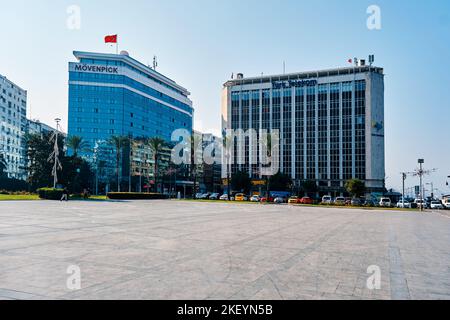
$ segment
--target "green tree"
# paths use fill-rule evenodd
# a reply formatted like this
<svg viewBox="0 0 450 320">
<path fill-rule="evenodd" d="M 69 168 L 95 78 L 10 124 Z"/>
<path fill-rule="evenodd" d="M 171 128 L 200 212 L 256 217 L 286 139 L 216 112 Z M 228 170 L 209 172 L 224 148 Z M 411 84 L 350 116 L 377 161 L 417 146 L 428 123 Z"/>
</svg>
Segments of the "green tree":
<svg viewBox="0 0 450 320">
<path fill-rule="evenodd" d="M 311 193 L 315 193 L 319 190 L 318 189 L 316 182 L 312 180 L 306 180 L 301 183 L 302 190 L 304 191 L 305 195 L 309 195 Z"/>
<path fill-rule="evenodd" d="M 190 164 L 190 175 L 193 181 L 193 188 L 192 195 L 193 199 L 196 199 L 197 195 L 197 158 L 197 143 L 199 139 L 194 132 L 190 137 L 190 155 L 191 159 Z"/>
<path fill-rule="evenodd" d="M 116 155 L 116 169 L 117 187 L 117 191 L 120 192 L 120 170 L 121 156 L 123 148 L 127 145 L 129 138 L 125 136 L 111 136 L 109 140 L 108 139 L 108 144 L 114 147 Z"/>
<path fill-rule="evenodd" d="M 88 146 L 88 142 L 84 141 L 82 137 L 76 136 L 69 136 L 66 141 L 67 147 L 71 149 L 73 153 L 74 156 L 77 156 L 80 151 L 82 152 L 87 150 Z"/>
<path fill-rule="evenodd" d="M 156 188 L 157 190 L 158 184 L 158 169 L 159 161 L 161 153 L 166 146 L 166 144 L 165 140 L 159 137 L 153 137 L 148 140 L 148 144 L 151 151 L 152 151 L 154 163 L 154 177 Z"/>
<path fill-rule="evenodd" d="M 79 157 L 73 155 L 69 157 L 65 156 L 61 160 L 63 169 L 60 178 L 71 193 L 81 193 L 85 189 L 89 189 L 92 183 L 94 174 L 91 167 L 89 163 L 85 160 Z"/>
<path fill-rule="evenodd" d="M 346 191 L 353 197 L 357 197 L 362 196 L 365 194 L 366 190 L 365 183 L 362 181 L 358 179 L 353 179 L 346 181 L 345 186 Z"/>
<path fill-rule="evenodd" d="M 52 132 L 40 134 L 34 134 L 26 136 L 27 150 L 27 154 L 29 161 L 28 169 L 29 175 L 29 182 L 32 188 L 35 189 L 42 187 L 46 187 L 53 186 L 52 168 L 53 164 L 48 161 L 49 156 L 53 151 L 54 145 L 50 140 Z M 58 138 L 58 145 L 61 158 L 64 154 L 64 138 L 60 135 Z M 59 183 L 63 183 L 62 179 Z"/>
<path fill-rule="evenodd" d="M 222 139 L 223 143 L 223 149 L 225 153 L 226 160 L 226 164 L 227 168 L 226 167 L 227 181 L 227 189 L 228 201 L 231 201 L 231 178 L 230 180 L 231 163 L 230 165 L 231 154 L 230 150 L 232 141 L 224 134 Z"/>
<path fill-rule="evenodd" d="M 27 155 L 29 159 L 29 182 L 33 190 L 42 187 L 48 187 L 53 185 L 53 179 L 51 175 L 53 164 L 47 160 L 55 145 L 50 141 L 51 133 L 29 135 L 26 137 L 27 149 Z M 59 135 L 58 146 L 60 149 L 60 160 L 62 168 L 58 174 L 58 182 L 68 188 L 70 192 L 80 193 L 84 188 L 89 188 L 91 183 L 91 179 L 93 175 L 89 163 L 83 159 L 74 155 L 69 157 L 64 154 L 64 138 Z"/>
<path fill-rule="evenodd" d="M 250 176 L 246 173 L 241 171 L 237 171 L 237 172 L 233 174 L 231 178 L 231 182 L 232 188 L 236 191 L 241 191 L 248 194 L 250 192 L 251 186 L 251 180 Z"/>
<path fill-rule="evenodd" d="M 278 173 L 274 175 L 269 178 L 269 186 L 270 190 L 283 191 L 287 191 L 291 190 L 292 186 L 292 180 L 290 176 L 286 174 L 278 172 Z"/>
</svg>

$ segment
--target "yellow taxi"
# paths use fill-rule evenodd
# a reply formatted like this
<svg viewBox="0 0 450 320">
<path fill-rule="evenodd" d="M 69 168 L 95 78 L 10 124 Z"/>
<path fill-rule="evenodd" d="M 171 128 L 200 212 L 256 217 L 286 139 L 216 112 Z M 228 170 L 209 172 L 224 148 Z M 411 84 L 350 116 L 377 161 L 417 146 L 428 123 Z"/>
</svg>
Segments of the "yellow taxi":
<svg viewBox="0 0 450 320">
<path fill-rule="evenodd" d="M 242 193 L 239 193 L 235 195 L 235 201 L 247 201 L 247 197 Z"/>
<path fill-rule="evenodd" d="M 289 204 L 299 204 L 301 199 L 299 197 L 293 196 L 294 197 L 290 197 L 288 201 Z"/>
</svg>

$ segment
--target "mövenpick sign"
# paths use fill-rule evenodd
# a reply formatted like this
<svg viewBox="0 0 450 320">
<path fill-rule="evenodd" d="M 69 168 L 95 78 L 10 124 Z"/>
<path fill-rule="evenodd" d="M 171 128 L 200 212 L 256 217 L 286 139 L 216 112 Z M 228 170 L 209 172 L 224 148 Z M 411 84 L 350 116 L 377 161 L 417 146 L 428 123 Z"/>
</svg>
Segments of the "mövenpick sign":
<svg viewBox="0 0 450 320">
<path fill-rule="evenodd" d="M 88 72 L 103 73 L 107 73 L 118 74 L 118 67 L 103 66 L 97 65 L 77 64 L 76 64 L 74 70 L 80 72 Z"/>
</svg>

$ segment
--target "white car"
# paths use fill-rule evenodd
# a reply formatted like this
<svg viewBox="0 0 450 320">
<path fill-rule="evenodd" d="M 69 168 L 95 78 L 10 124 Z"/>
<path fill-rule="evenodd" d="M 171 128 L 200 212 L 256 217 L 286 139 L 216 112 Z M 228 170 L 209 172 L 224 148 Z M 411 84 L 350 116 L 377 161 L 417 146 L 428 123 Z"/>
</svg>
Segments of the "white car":
<svg viewBox="0 0 450 320">
<path fill-rule="evenodd" d="M 411 206 L 411 203 L 407 202 L 409 201 L 404 200 L 400 200 L 397 204 L 397 206 L 396 204 L 397 208 L 409 208 L 410 210 Z"/>
<path fill-rule="evenodd" d="M 230 200 L 229 199 L 227 194 L 223 194 L 225 195 L 220 196 L 219 200 L 226 201 Z"/>
<path fill-rule="evenodd" d="M 446 198 L 448 199 L 444 199 L 442 203 L 443 203 L 444 208 L 449 209 L 450 209 L 450 198 Z"/>
<path fill-rule="evenodd" d="M 425 209 L 427 208 L 427 204 L 425 200 L 421 199 L 415 199 L 414 202 L 415 203 L 417 204 L 417 208 L 419 208 L 423 207 Z"/>
<path fill-rule="evenodd" d="M 440 201 L 431 201 L 430 207 L 432 208 L 430 209 L 441 210 L 439 209 L 444 209 L 444 207 Z"/>
<path fill-rule="evenodd" d="M 325 204 L 332 204 L 333 202 L 332 197 L 330 196 L 323 196 L 322 199 L 322 203 Z"/>
<path fill-rule="evenodd" d="M 256 195 L 255 195 L 251 197 L 250 200 L 252 202 L 260 202 L 261 200 L 260 196 Z"/>
<path fill-rule="evenodd" d="M 214 193 L 210 195 L 209 199 L 212 200 L 218 200 L 220 195 L 219 193 Z"/>
<path fill-rule="evenodd" d="M 391 207 L 392 205 L 391 200 L 388 198 L 381 198 L 379 204 L 380 207 Z"/>
<path fill-rule="evenodd" d="M 274 199 L 274 203 L 279 204 L 285 203 L 285 199 L 281 197 L 277 197 Z"/>
</svg>

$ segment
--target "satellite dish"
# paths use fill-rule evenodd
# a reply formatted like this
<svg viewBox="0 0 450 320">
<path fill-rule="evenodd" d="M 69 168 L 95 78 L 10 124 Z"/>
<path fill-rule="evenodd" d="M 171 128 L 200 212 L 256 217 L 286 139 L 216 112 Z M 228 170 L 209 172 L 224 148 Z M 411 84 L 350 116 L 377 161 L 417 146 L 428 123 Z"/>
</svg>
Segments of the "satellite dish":
<svg viewBox="0 0 450 320">
<path fill-rule="evenodd" d="M 129 53 L 126 51 L 124 50 L 120 52 L 120 55 L 129 56 Z"/>
</svg>

